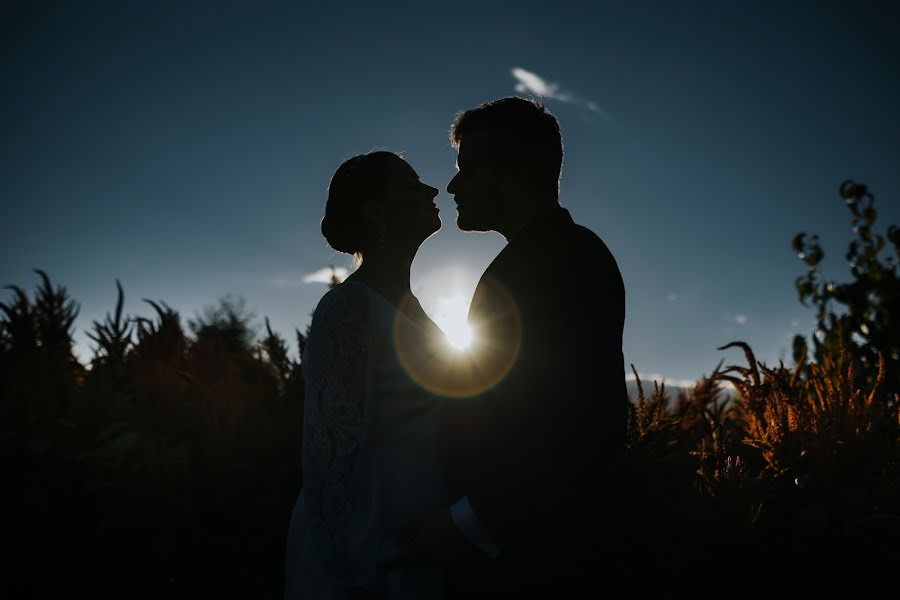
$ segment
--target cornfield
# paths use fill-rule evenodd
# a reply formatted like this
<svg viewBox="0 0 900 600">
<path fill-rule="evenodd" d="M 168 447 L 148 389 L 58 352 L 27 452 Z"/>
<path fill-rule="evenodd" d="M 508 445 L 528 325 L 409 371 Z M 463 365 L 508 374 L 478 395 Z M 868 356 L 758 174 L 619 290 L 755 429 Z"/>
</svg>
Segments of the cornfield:
<svg viewBox="0 0 900 600">
<path fill-rule="evenodd" d="M 11 286 L 12 298 L 0 305 L 0 465 L 7 574 L 0 583 L 3 598 L 48 597 L 75 593 L 100 598 L 165 597 L 281 597 L 284 543 L 290 512 L 302 482 L 300 464 L 304 378 L 299 360 L 290 358 L 285 341 L 265 323 L 265 335 L 258 341 L 241 306 L 229 300 L 185 327 L 178 312 L 163 302 L 147 300 L 152 318 L 123 315 L 124 292 L 119 284 L 115 310 L 93 325 L 94 355 L 89 368 L 74 359 L 72 334 L 79 306 L 41 270 L 41 282 L 31 299 L 21 287 Z M 626 447 L 608 488 L 624 534 L 618 543 L 630 591 L 668 597 L 703 593 L 731 595 L 827 590 L 838 580 L 860 586 L 900 570 L 900 396 L 896 391 L 897 356 L 870 343 L 860 352 L 834 324 L 810 361 L 803 346 L 791 368 L 760 363 L 747 343 L 732 342 L 719 350 L 742 349 L 743 361 L 723 367 L 721 363 L 691 389 L 672 397 L 661 384 L 631 400 L 628 414 Z M 881 338 L 896 347 L 896 335 Z M 301 350 L 306 338 L 296 331 Z"/>
</svg>

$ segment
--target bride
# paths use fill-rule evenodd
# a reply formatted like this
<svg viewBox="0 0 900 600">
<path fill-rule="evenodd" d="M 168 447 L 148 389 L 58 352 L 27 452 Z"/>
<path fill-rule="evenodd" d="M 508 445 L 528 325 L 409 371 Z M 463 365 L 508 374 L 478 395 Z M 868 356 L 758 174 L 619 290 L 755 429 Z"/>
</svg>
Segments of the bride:
<svg viewBox="0 0 900 600">
<path fill-rule="evenodd" d="M 354 255 L 361 264 L 348 279 L 325 294 L 315 310 L 303 358 L 305 388 L 302 460 L 304 483 L 292 514 L 287 543 L 285 600 L 368 597 L 403 598 L 439 598 L 446 592 L 441 573 L 434 569 L 386 569 L 375 566 L 393 535 L 413 516 L 446 507 L 447 492 L 438 417 L 439 397 L 423 386 L 416 366 L 428 363 L 429 351 L 441 343 L 442 333 L 428 317 L 410 290 L 410 266 L 421 243 L 441 228 L 441 221 L 434 200 L 438 190 L 421 182 L 412 167 L 395 153 L 380 151 L 350 158 L 339 167 L 331 179 L 321 230 L 332 249 Z"/>
</svg>

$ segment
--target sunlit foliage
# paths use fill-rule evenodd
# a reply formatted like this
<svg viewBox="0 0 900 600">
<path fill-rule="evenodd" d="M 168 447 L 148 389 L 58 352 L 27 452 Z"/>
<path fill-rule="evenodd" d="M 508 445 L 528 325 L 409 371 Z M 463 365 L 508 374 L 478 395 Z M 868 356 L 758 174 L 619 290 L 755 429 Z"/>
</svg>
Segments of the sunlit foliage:
<svg viewBox="0 0 900 600">
<path fill-rule="evenodd" d="M 801 303 L 816 308 L 817 329 L 812 337 L 815 359 L 820 362 L 825 355 L 837 356 L 842 346 L 847 348 L 850 359 L 857 363 L 856 378 L 871 385 L 882 369 L 885 387 L 892 392 L 900 392 L 900 274 L 897 269 L 900 258 L 900 227 L 890 225 L 883 236 L 875 231 L 877 215 L 874 196 L 866 185 L 846 180 L 840 187 L 840 195 L 851 214 L 851 226 L 857 237 L 850 242 L 845 258 L 850 269 L 851 281 L 843 283 L 825 279 L 821 269 L 825 254 L 816 235 L 798 234 L 791 245 L 808 267 L 807 273 L 795 282 Z M 797 336 L 794 341 L 794 359 L 799 361 L 806 345 L 805 337 Z"/>
</svg>

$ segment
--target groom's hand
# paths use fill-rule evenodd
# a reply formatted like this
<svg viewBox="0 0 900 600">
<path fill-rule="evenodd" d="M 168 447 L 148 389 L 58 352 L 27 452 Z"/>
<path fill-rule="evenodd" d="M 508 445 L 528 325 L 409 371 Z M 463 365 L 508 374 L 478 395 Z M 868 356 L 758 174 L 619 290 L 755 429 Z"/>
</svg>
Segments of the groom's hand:
<svg viewBox="0 0 900 600">
<path fill-rule="evenodd" d="M 439 512 L 427 514 L 399 532 L 389 551 L 385 552 L 378 564 L 381 567 L 437 566 L 470 558 L 476 558 L 481 552 L 467 540 L 452 520 L 449 508 Z"/>
</svg>

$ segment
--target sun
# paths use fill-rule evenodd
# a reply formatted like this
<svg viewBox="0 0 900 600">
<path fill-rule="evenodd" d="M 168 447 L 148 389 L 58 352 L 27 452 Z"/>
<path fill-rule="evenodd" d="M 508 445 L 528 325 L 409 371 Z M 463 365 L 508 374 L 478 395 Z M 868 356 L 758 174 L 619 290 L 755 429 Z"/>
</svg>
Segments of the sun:
<svg viewBox="0 0 900 600">
<path fill-rule="evenodd" d="M 449 296 L 439 296 L 436 300 L 436 309 L 433 317 L 435 322 L 443 331 L 451 348 L 457 351 L 464 351 L 469 347 L 473 339 L 472 331 L 467 322 L 467 317 L 469 306 L 469 300 L 461 295 Z"/>
</svg>

